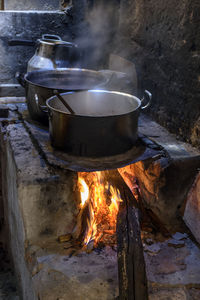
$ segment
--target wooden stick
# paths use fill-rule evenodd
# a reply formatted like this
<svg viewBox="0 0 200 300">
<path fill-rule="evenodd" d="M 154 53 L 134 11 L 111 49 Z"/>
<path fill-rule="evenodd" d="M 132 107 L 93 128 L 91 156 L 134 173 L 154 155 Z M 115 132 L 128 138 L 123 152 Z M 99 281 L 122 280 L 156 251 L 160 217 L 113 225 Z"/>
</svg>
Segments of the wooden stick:
<svg viewBox="0 0 200 300">
<path fill-rule="evenodd" d="M 148 295 L 147 282 L 145 264 L 143 252 L 143 248 L 140 234 L 139 213 L 138 209 L 134 205 L 136 201 L 133 195 L 129 189 L 123 181 L 122 187 L 120 189 L 121 196 L 123 201 L 120 206 L 117 222 L 117 241 L 118 263 L 119 285 L 119 300 L 148 300 Z"/>
<path fill-rule="evenodd" d="M 0 0 L 0 10 L 4 10 L 4 0 Z"/>
<path fill-rule="evenodd" d="M 69 111 L 73 116 L 75 113 L 68 103 L 67 103 L 57 90 L 54 90 L 54 93 L 62 103 Z"/>
</svg>

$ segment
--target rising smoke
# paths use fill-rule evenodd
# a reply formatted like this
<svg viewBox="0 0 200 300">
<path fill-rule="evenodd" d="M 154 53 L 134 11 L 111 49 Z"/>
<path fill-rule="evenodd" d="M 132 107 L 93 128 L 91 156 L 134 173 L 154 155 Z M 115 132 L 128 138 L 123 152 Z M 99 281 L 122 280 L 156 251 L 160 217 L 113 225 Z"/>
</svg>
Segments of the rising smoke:
<svg viewBox="0 0 200 300">
<path fill-rule="evenodd" d="M 83 59 L 82 63 L 85 67 L 89 68 L 98 69 L 105 68 L 109 58 L 109 54 L 114 47 L 115 36 L 118 20 L 118 1 L 114 0 L 107 1 L 103 0 L 97 0 L 99 1 L 94 1 L 92 6 L 91 1 L 89 6 L 88 1 L 82 11 L 82 19 L 78 26 L 76 42 L 82 50 L 83 55 Z M 80 15 L 79 20 L 80 22 Z"/>
</svg>

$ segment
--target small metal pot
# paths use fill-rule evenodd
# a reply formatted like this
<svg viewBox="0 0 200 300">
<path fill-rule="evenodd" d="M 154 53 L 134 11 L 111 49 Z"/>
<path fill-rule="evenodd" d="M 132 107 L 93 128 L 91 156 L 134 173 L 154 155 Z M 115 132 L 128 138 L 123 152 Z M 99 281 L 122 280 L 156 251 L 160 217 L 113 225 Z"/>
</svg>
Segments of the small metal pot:
<svg viewBox="0 0 200 300">
<path fill-rule="evenodd" d="M 152 97 L 150 92 L 145 91 L 145 97 L 141 100 L 134 96 L 124 93 L 101 90 L 91 90 L 87 91 L 66 93 L 62 94 L 63 99 L 68 103 L 75 113 L 74 115 L 70 114 L 68 110 L 64 106 L 56 96 L 52 97 L 46 101 L 49 114 L 49 125 L 50 139 L 53 147 L 63 150 L 72 155 L 88 157 L 97 157 L 110 156 L 126 152 L 131 149 L 137 139 L 138 121 L 139 111 L 149 106 Z M 148 98 L 147 104 L 142 106 L 144 98 Z"/>
</svg>

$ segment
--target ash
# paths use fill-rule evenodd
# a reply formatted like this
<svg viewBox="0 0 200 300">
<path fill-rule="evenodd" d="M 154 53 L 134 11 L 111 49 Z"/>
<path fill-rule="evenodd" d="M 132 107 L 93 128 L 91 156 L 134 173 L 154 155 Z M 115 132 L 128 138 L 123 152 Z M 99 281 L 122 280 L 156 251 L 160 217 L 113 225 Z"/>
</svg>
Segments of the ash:
<svg viewBox="0 0 200 300">
<path fill-rule="evenodd" d="M 81 300 L 83 299 L 92 300 L 96 299 L 101 300 L 107 299 L 112 300 L 116 300 L 119 294 L 118 287 L 118 278 L 117 255 L 116 248 L 114 247 L 107 246 L 103 248 L 98 248 L 88 253 L 84 251 L 76 255 L 71 254 L 69 255 L 65 255 L 65 250 L 59 251 L 52 251 L 53 249 L 47 252 L 43 247 L 39 249 L 39 247 L 35 253 L 36 263 L 32 272 L 34 284 L 37 288 L 38 293 L 41 299 L 66 299 Z M 61 244 L 59 249 L 63 248 L 63 243 L 61 247 Z"/>
</svg>

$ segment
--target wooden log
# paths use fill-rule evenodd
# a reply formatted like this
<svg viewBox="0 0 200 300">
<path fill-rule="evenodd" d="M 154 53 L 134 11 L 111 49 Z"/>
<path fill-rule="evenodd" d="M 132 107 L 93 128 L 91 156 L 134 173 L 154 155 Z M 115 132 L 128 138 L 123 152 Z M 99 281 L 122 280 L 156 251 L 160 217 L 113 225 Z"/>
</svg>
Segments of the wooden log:
<svg viewBox="0 0 200 300">
<path fill-rule="evenodd" d="M 84 239 L 85 234 L 87 230 L 88 225 L 87 224 L 87 220 L 88 220 L 90 216 L 89 211 L 89 206 L 86 204 L 84 208 L 81 209 L 77 217 L 77 223 L 73 231 L 72 235 L 73 239 L 80 242 L 81 243 Z"/>
<path fill-rule="evenodd" d="M 118 215 L 117 222 L 117 241 L 118 263 L 119 289 L 119 300 L 148 300 L 148 294 L 146 272 L 144 257 L 143 252 L 143 248 L 140 234 L 139 213 L 138 209 L 135 205 L 136 201 L 132 193 L 126 185 L 124 181 L 120 186 L 120 191 L 123 202 L 121 203 Z"/>
<path fill-rule="evenodd" d="M 58 241 L 61 243 L 69 242 L 72 238 L 72 237 L 71 233 L 63 235 L 62 235 L 58 237 Z"/>
<path fill-rule="evenodd" d="M 4 10 L 4 0 L 0 0 L 0 10 Z"/>
</svg>

